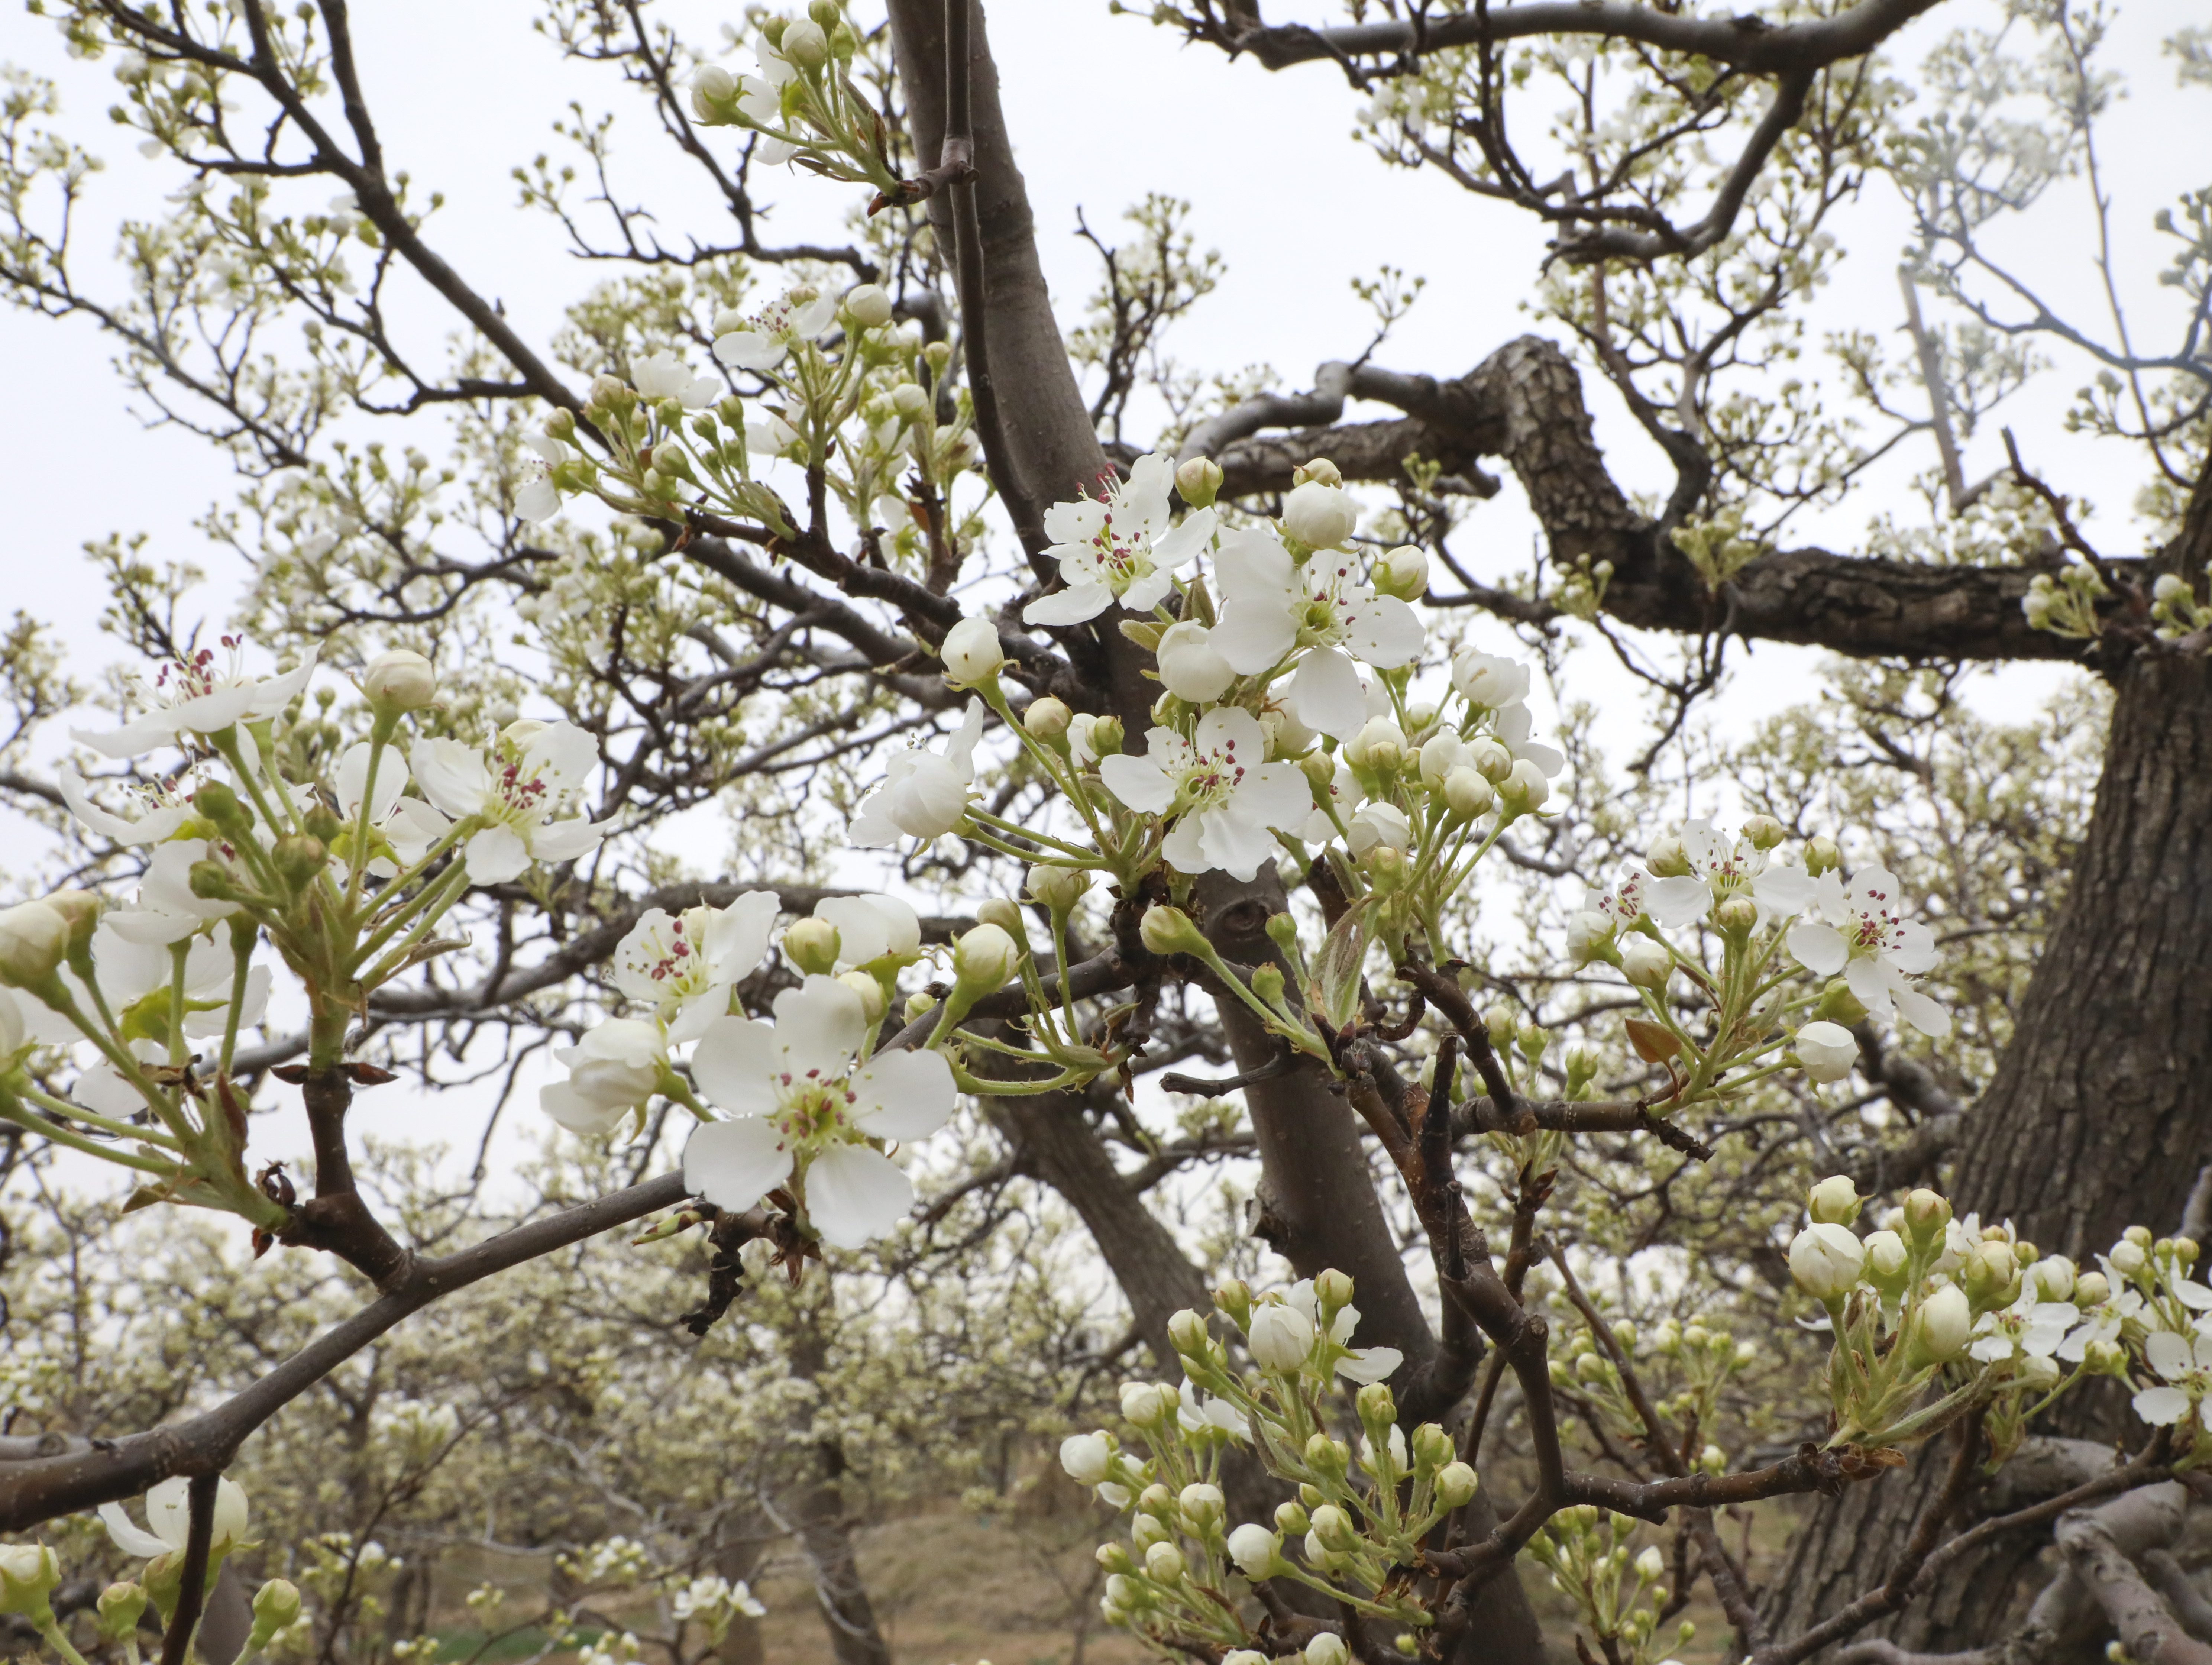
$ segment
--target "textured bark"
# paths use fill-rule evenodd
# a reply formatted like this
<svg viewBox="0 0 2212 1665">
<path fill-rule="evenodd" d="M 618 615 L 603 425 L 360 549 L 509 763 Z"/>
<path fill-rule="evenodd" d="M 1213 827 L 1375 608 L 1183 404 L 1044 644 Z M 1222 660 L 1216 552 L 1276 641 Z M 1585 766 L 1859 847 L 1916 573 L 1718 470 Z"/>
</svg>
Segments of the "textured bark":
<svg viewBox="0 0 2212 1665">
<path fill-rule="evenodd" d="M 835 1438 L 818 1441 L 811 1455 L 815 1474 L 799 1492 L 789 1522 L 808 1561 L 824 1627 L 837 1665 L 890 1665 L 891 1654 L 880 1632 L 858 1564 L 842 1484 L 848 1463 Z M 811 1322 L 795 1335 L 790 1363 L 793 1377 L 812 1382 L 826 1363 L 826 1340 Z"/>
</svg>

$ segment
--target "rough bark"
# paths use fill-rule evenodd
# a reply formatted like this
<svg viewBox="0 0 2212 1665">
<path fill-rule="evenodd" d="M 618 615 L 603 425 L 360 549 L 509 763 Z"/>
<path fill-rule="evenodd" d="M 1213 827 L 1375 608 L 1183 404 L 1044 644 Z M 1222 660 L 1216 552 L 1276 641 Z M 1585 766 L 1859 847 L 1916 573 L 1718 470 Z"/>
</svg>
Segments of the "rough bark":
<svg viewBox="0 0 2212 1665">
<path fill-rule="evenodd" d="M 842 1483 L 848 1465 L 838 1441 L 832 1437 L 817 1442 L 810 1459 L 814 1473 L 800 1487 L 789 1523 L 809 1564 L 825 1630 L 836 1665 L 890 1665 L 891 1654 L 881 1634 L 857 1563 L 852 1528 Z M 826 1363 L 826 1340 L 811 1322 L 794 1337 L 790 1365 L 794 1377 L 812 1382 Z"/>
</svg>

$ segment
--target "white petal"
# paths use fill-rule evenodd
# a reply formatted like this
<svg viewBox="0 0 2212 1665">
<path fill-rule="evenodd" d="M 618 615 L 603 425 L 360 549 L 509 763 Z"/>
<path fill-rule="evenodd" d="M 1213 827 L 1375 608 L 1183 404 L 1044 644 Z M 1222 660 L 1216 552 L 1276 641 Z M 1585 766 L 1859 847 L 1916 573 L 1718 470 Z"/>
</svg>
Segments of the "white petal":
<svg viewBox="0 0 2212 1665">
<path fill-rule="evenodd" d="M 1287 698 L 1293 714 L 1308 726 L 1340 740 L 1349 739 L 1367 719 L 1366 691 L 1351 659 L 1335 650 L 1323 647 L 1311 650 L 1292 677 Z"/>
<path fill-rule="evenodd" d="M 2131 1402 L 2137 1415 L 2147 1423 L 2154 1426 L 2170 1425 L 2179 1421 L 2191 1409 L 2191 1401 L 2185 1394 L 2172 1387 L 2157 1386 L 2142 1390 L 2135 1395 Z"/>
<path fill-rule="evenodd" d="M 889 1231 L 912 1206 L 914 1193 L 910 1180 L 898 1166 L 879 1152 L 861 1145 L 840 1145 L 820 1152 L 811 1164 L 806 1176 L 807 1214 L 824 1241 L 839 1249 L 855 1249 Z"/>
<path fill-rule="evenodd" d="M 1295 645 L 1297 633 L 1294 616 L 1284 599 L 1273 595 L 1232 596 L 1228 599 L 1211 634 L 1212 647 L 1240 675 L 1257 675 L 1271 671 Z"/>
<path fill-rule="evenodd" d="M 741 1212 L 753 1207 L 769 1191 L 781 1184 L 792 1170 L 793 1156 L 775 1128 L 758 1116 L 701 1124 L 692 1133 L 685 1148 L 684 1166 L 686 1188 L 721 1208 Z"/>
<path fill-rule="evenodd" d="M 514 506 L 516 518 L 526 523 L 542 523 L 556 516 L 562 507 L 562 497 L 549 479 L 540 477 L 524 483 L 515 495 Z"/>
<path fill-rule="evenodd" d="M 801 987 L 778 994 L 774 1003 L 776 1044 L 782 1055 L 781 1067 L 799 1076 L 817 1072 L 823 1077 L 842 1076 L 859 1048 L 866 1030 L 866 1013 L 859 994 L 832 977 L 809 975 Z"/>
<path fill-rule="evenodd" d="M 761 1116 L 771 1113 L 777 1104 L 770 1078 L 781 1065 L 772 1025 L 738 1017 L 725 1015 L 708 1024 L 692 1057 L 692 1072 L 699 1087 L 710 1103 L 735 1116 Z"/>
<path fill-rule="evenodd" d="M 1099 760 L 1098 771 L 1105 786 L 1127 806 L 1141 813 L 1155 814 L 1164 812 L 1174 800 L 1176 787 L 1164 771 L 1150 758 L 1116 754 Z"/>
<path fill-rule="evenodd" d="M 1952 1026 L 1951 1016 L 1936 1000 L 1915 989 L 1899 987 L 1894 990 L 1899 1015 L 1916 1030 L 1932 1038 L 1942 1038 L 1948 1034 Z"/>
<path fill-rule="evenodd" d="M 463 846 L 464 858 L 470 880 L 477 884 L 501 884 L 520 876 L 530 865 L 530 850 L 522 839 L 507 826 L 501 824 L 483 828 L 469 838 Z"/>
<path fill-rule="evenodd" d="M 939 1054 L 925 1050 L 902 1050 L 879 1055 L 855 1072 L 849 1085 L 856 1098 L 852 1110 L 854 1123 L 873 1136 L 902 1141 L 925 1138 L 940 1129 L 952 1115 L 957 1092 L 949 1064 Z"/>
<path fill-rule="evenodd" d="M 1374 597 L 1355 609 L 1347 633 L 1348 644 L 1359 659 L 1377 668 L 1395 669 L 1419 656 L 1425 644 L 1425 629 L 1413 609 L 1404 600 L 1393 597 Z"/>
<path fill-rule="evenodd" d="M 2179 1335 L 2161 1329 L 2147 1336 L 2144 1351 L 2148 1361 L 2160 1376 L 2169 1381 L 2178 1380 L 2192 1368 L 2193 1358 L 2189 1340 Z"/>
<path fill-rule="evenodd" d="M 172 1547 L 161 1539 L 132 1523 L 119 1504 L 110 1502 L 100 1505 L 98 1513 L 116 1547 L 131 1557 L 149 1559 L 167 1553 Z"/>
<path fill-rule="evenodd" d="M 1802 868 L 1776 864 L 1762 871 L 1752 882 L 1752 893 L 1756 902 L 1780 915 L 1791 915 L 1803 912 L 1813 896 L 1813 879 Z"/>
<path fill-rule="evenodd" d="M 1400 1350 L 1386 1347 L 1370 1347 L 1340 1360 L 1335 1367 L 1337 1375 L 1363 1384 L 1382 1381 L 1400 1368 L 1403 1356 Z"/>
<path fill-rule="evenodd" d="M 1043 625 L 1071 625 L 1093 619 L 1114 604 L 1115 599 L 1112 587 L 1101 580 L 1076 585 L 1030 602 L 1022 613 L 1025 623 Z"/>
<path fill-rule="evenodd" d="M 563 1128 L 585 1138 L 602 1137 L 618 1125 L 632 1107 L 628 1105 L 606 1106 L 581 1092 L 566 1080 L 541 1086 L 539 1103 L 541 1111 Z"/>
<path fill-rule="evenodd" d="M 1680 928 L 1705 917 L 1712 906 L 1713 897 L 1707 882 L 1698 877 L 1680 875 L 1653 880 L 1646 888 L 1645 910 L 1655 922 L 1666 928 Z"/>
<path fill-rule="evenodd" d="M 1238 815 L 1233 805 L 1204 809 L 1196 817 L 1200 825 L 1200 844 L 1212 866 L 1218 867 L 1241 881 L 1251 881 L 1261 864 L 1272 859 L 1275 849 L 1274 839 L 1264 826 Z"/>
<path fill-rule="evenodd" d="M 1800 963 L 1818 975 L 1829 976 L 1842 969 L 1848 957 L 1848 945 L 1842 934 L 1831 926 L 1814 921 L 1802 921 L 1790 927 L 1786 939 L 1787 949 Z"/>
</svg>

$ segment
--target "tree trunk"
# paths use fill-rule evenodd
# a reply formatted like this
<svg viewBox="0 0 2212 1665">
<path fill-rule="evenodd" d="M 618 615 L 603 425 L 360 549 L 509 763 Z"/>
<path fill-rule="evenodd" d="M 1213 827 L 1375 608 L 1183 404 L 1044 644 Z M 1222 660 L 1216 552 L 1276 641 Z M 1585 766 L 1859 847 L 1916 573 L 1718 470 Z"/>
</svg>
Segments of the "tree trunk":
<svg viewBox="0 0 2212 1665">
<path fill-rule="evenodd" d="M 2212 1140 L 2212 667 L 2202 655 L 2139 652 L 2118 668 L 2108 749 L 2091 819 L 2062 906 L 1994 1079 L 1965 1126 L 1952 1196 L 1960 1212 L 2013 1222 L 2024 1239 L 2077 1258 L 2106 1249 L 2128 1224 L 2175 1231 Z M 1880 1582 L 1908 1538 L 1917 1506 L 1937 1484 L 1943 1455 L 1923 1453 L 1911 1468 L 1818 1507 L 1792 1546 L 1787 1569 L 1769 1598 L 1776 1633 L 1788 1636 Z M 1887 1631 L 1903 1648 L 1949 1652 L 1990 1641 L 2045 1536 L 2040 1532 L 1963 1562 Z M 2116 1395 L 2081 1395 L 2061 1404 L 2050 1431 L 2108 1439 L 2128 1431 L 2125 1407 Z M 2212 554 L 2212 489 L 2200 479 L 2186 527 L 2160 566 L 2195 577 Z"/>
<path fill-rule="evenodd" d="M 800 1485 L 790 1522 L 809 1564 L 823 1623 L 837 1665 L 890 1665 L 890 1653 L 879 1631 L 858 1565 L 842 1483 L 847 1467 L 841 1447 L 834 1438 L 818 1442 L 812 1455 L 813 1475 Z M 794 1333 L 790 1366 L 794 1376 L 813 1382 L 826 1362 L 826 1340 L 810 1320 Z"/>
</svg>

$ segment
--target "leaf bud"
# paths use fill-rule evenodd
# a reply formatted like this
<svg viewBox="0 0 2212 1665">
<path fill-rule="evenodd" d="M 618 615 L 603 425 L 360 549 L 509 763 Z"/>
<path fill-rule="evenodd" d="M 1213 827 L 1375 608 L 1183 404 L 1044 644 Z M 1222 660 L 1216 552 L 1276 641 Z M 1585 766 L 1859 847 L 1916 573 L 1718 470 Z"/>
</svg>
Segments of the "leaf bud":
<svg viewBox="0 0 2212 1665">
<path fill-rule="evenodd" d="M 783 951 L 793 967 L 804 975 L 829 975 L 834 970 L 841 951 L 841 936 L 836 927 L 827 921 L 811 917 L 798 920 L 786 931 L 782 944 Z"/>
</svg>

